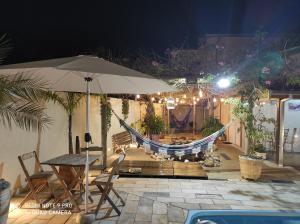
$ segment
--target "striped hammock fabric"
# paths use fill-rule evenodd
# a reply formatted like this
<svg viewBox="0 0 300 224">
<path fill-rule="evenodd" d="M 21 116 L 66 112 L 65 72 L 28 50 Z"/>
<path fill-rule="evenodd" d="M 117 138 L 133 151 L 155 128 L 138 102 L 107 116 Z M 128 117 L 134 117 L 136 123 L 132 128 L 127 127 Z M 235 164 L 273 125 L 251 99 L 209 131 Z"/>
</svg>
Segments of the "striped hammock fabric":
<svg viewBox="0 0 300 224">
<path fill-rule="evenodd" d="M 187 144 L 175 145 L 164 144 L 157 142 L 151 140 L 143 136 L 138 132 L 127 124 L 113 111 L 112 111 L 118 119 L 120 123 L 121 127 L 122 126 L 131 134 L 133 141 L 137 142 L 139 145 L 143 146 L 146 150 L 150 150 L 154 152 L 162 155 L 181 156 L 189 154 L 197 154 L 201 151 L 203 151 L 211 148 L 216 138 L 222 135 L 230 124 L 232 123 L 230 122 L 221 129 L 214 133 L 202 139 L 198 140 L 192 142 Z"/>
</svg>

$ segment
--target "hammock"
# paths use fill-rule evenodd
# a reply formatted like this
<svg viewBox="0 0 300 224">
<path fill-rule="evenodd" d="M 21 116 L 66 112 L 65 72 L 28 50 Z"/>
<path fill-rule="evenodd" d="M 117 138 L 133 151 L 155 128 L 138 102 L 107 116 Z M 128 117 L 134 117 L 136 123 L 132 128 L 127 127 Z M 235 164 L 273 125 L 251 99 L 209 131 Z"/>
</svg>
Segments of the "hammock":
<svg viewBox="0 0 300 224">
<path fill-rule="evenodd" d="M 138 144 L 143 146 L 146 150 L 150 150 L 154 152 L 162 155 L 181 156 L 189 154 L 196 154 L 196 155 L 201 151 L 203 151 L 211 148 L 216 138 L 222 135 L 229 126 L 230 125 L 232 121 L 231 121 L 227 124 L 221 129 L 210 135 L 204 138 L 187 144 L 177 145 L 161 144 L 163 143 L 156 142 L 144 137 L 138 132 L 127 124 L 112 110 L 112 111 L 119 121 L 121 126 L 122 126 L 129 132 L 132 137 L 133 141 L 137 142 Z"/>
</svg>

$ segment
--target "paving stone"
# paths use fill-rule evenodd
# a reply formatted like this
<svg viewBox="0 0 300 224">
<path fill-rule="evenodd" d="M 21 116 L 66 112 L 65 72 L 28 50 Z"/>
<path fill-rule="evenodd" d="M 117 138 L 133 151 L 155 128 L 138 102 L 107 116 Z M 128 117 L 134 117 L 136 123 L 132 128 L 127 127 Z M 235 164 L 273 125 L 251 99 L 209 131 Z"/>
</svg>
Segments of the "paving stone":
<svg viewBox="0 0 300 224">
<path fill-rule="evenodd" d="M 133 201 L 127 200 L 126 203 L 125 207 L 123 208 L 122 212 L 129 213 L 136 213 L 137 211 L 138 206 L 139 202 L 140 201 Z"/>
<path fill-rule="evenodd" d="M 212 199 L 223 199 L 222 195 L 218 194 L 200 194 L 196 193 L 195 196 L 197 198 Z"/>
<path fill-rule="evenodd" d="M 157 215 L 153 214 L 152 217 L 152 224 L 167 224 L 168 222 L 168 220 L 167 215 Z"/>
<path fill-rule="evenodd" d="M 138 207 L 139 206 L 146 206 L 151 207 L 152 206 L 154 201 L 146 198 L 142 198 L 142 196 L 139 201 Z"/>
<path fill-rule="evenodd" d="M 226 205 L 222 204 L 221 205 L 215 204 L 200 204 L 200 208 L 206 210 L 218 210 L 229 209 L 229 210 L 231 209 L 230 205 Z"/>
<path fill-rule="evenodd" d="M 128 194 L 127 200 L 133 201 L 137 201 L 141 198 L 139 196 L 132 194 Z"/>
<path fill-rule="evenodd" d="M 148 197 L 170 197 L 170 193 L 166 192 L 144 192 L 143 196 Z"/>
<path fill-rule="evenodd" d="M 69 219 L 71 215 L 57 215 L 49 221 L 48 224 L 63 224 Z"/>
<path fill-rule="evenodd" d="M 219 204 L 234 205 L 242 205 L 241 202 L 242 201 L 232 200 L 217 199 L 212 199 L 215 204 Z"/>
<path fill-rule="evenodd" d="M 195 203 L 171 203 L 172 206 L 179 207 L 185 209 L 200 209 L 200 205 Z"/>
<path fill-rule="evenodd" d="M 151 221 L 152 219 L 152 212 L 153 210 L 151 205 L 151 207 L 149 206 L 141 206 L 140 208 L 139 206 L 135 217 L 135 221 Z"/>
<path fill-rule="evenodd" d="M 45 220 L 39 219 L 35 219 L 31 221 L 30 224 L 46 224 L 50 221 L 43 219 Z"/>
<path fill-rule="evenodd" d="M 164 203 L 158 202 L 154 202 L 153 207 L 153 214 L 158 215 L 162 215 L 167 214 L 167 205 Z"/>
<path fill-rule="evenodd" d="M 122 224 L 133 224 L 134 222 L 134 218 L 135 218 L 133 214 L 131 213 L 121 213 L 120 217 L 117 223 Z"/>
<path fill-rule="evenodd" d="M 171 206 L 168 206 L 168 212 L 167 214 L 169 223 L 170 222 L 178 222 L 183 223 L 185 220 L 183 209 Z"/>
<path fill-rule="evenodd" d="M 212 199 L 194 198 L 196 199 L 185 198 L 185 203 L 197 203 L 210 204 L 214 204 Z"/>
<path fill-rule="evenodd" d="M 176 197 L 191 198 L 196 198 L 196 194 L 194 193 L 190 193 L 176 192 L 171 192 L 170 195 L 170 197 Z"/>
<path fill-rule="evenodd" d="M 168 203 L 171 202 L 184 202 L 184 198 L 180 197 L 167 198 L 159 197 L 158 196 L 157 201 Z"/>
</svg>

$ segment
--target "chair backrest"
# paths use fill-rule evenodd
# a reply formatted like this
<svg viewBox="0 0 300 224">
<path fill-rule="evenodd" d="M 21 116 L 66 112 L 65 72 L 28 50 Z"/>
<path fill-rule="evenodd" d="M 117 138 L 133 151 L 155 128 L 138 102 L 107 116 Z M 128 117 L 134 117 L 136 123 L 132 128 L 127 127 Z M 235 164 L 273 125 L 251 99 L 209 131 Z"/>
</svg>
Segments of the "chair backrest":
<svg viewBox="0 0 300 224">
<path fill-rule="evenodd" d="M 27 153 L 26 153 L 19 156 L 18 155 L 18 159 L 25 174 L 27 181 L 29 181 L 30 177 L 30 175 L 27 168 L 26 167 L 24 161 L 26 160 L 33 159 L 34 161 L 37 165 L 38 166 L 40 171 L 43 171 L 42 166 L 41 168 L 40 162 L 35 151 Z"/>
<path fill-rule="evenodd" d="M 132 138 L 130 134 L 128 133 L 130 132 L 125 131 L 123 132 L 112 135 L 112 141 L 113 149 L 115 150 L 119 149 L 117 148 L 123 145 L 128 145 L 132 143 Z"/>
</svg>

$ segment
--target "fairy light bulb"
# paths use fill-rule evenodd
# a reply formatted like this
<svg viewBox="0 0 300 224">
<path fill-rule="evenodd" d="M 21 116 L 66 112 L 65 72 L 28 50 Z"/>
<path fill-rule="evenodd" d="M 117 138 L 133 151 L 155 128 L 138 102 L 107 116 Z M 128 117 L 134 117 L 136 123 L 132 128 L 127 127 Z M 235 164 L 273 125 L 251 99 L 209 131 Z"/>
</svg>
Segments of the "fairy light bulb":
<svg viewBox="0 0 300 224">
<path fill-rule="evenodd" d="M 157 92 L 157 95 L 161 95 L 161 93 L 159 92 Z"/>
<path fill-rule="evenodd" d="M 201 89 L 199 91 L 199 97 L 202 98 L 203 97 L 203 93 Z"/>
<path fill-rule="evenodd" d="M 184 93 L 183 98 L 186 98 L 186 94 L 185 95 Z"/>
<path fill-rule="evenodd" d="M 136 96 L 136 99 L 140 99 L 140 95 L 138 93 Z"/>
<path fill-rule="evenodd" d="M 194 95 L 193 98 L 194 102 L 196 99 L 196 97 Z"/>
<path fill-rule="evenodd" d="M 214 96 L 213 101 L 213 102 L 217 102 L 217 100 Z"/>
<path fill-rule="evenodd" d="M 193 103 L 195 106 L 197 102 L 195 101 Z"/>
<path fill-rule="evenodd" d="M 224 98 L 221 98 L 220 101 L 223 102 L 224 102 Z"/>
<path fill-rule="evenodd" d="M 175 100 L 177 104 L 179 102 L 179 98 L 177 98 Z"/>
<path fill-rule="evenodd" d="M 155 101 L 155 98 L 153 97 L 150 99 L 153 101 Z"/>
<path fill-rule="evenodd" d="M 196 101 L 199 101 L 201 99 L 197 98 L 196 97 Z"/>
</svg>

